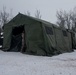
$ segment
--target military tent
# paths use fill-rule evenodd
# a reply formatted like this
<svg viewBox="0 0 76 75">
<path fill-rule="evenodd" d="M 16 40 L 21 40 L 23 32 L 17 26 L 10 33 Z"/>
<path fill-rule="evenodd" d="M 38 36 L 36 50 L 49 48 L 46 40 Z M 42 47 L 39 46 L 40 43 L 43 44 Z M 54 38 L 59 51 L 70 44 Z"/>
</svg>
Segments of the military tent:
<svg viewBox="0 0 76 75">
<path fill-rule="evenodd" d="M 4 34 L 3 47 L 3 51 L 20 51 L 24 53 L 32 54 L 37 55 L 45 55 L 50 56 L 55 54 L 64 53 L 62 52 L 72 51 L 72 43 L 71 36 L 70 31 L 69 33 L 66 29 L 62 29 L 58 27 L 53 24 L 40 19 L 39 19 L 25 15 L 24 15 L 20 13 L 16 16 L 9 22 L 5 25 L 4 26 Z M 23 37 L 22 39 L 22 32 L 24 36 L 23 35 L 24 39 L 23 42 L 22 41 Z M 22 43 L 23 43 L 23 49 L 22 47 Z"/>
</svg>

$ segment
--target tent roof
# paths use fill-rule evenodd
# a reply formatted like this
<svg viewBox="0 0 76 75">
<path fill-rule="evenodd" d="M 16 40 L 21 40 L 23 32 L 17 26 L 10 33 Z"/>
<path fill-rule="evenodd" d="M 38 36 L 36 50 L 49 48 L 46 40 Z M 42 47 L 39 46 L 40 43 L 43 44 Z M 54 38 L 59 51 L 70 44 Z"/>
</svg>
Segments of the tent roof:
<svg viewBox="0 0 76 75">
<path fill-rule="evenodd" d="M 24 20 L 25 22 L 26 17 L 27 19 L 35 22 L 35 21 L 43 23 L 48 26 L 50 27 L 51 25 L 56 28 L 61 29 L 60 27 L 56 25 L 51 23 L 44 20 L 33 17 L 19 13 L 13 18 L 13 19 L 6 24 L 7 25 L 14 24 L 14 22 L 17 24 L 23 24 Z M 64 29 L 65 29 L 65 28 L 64 27 Z"/>
<path fill-rule="evenodd" d="M 24 18 L 25 20 L 26 17 L 32 20 L 33 20 L 43 23 L 47 25 L 55 25 L 51 23 L 37 18 L 29 16 L 19 13 L 20 14 L 18 14 L 10 21 L 5 25 L 9 25 L 12 21 L 12 24 L 15 20 L 19 19 L 18 20 L 21 18 Z"/>
</svg>

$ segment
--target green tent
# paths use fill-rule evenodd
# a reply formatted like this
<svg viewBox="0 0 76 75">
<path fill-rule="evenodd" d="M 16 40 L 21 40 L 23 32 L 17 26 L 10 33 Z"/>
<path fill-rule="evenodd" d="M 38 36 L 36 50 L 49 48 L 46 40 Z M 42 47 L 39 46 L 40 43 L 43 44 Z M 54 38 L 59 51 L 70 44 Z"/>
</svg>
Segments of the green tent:
<svg viewBox="0 0 76 75">
<path fill-rule="evenodd" d="M 5 25 L 4 26 L 4 35 L 3 46 L 3 50 L 6 51 L 19 51 L 30 54 L 39 55 L 45 55 L 49 56 L 65 52 L 70 51 L 72 51 L 72 46 L 71 33 L 65 29 L 62 29 L 56 26 L 55 25 L 45 21 L 35 18 L 19 13 L 18 15 L 13 18 L 10 22 Z M 21 34 L 24 30 L 24 48 L 25 49 L 21 50 L 22 40 Z"/>
</svg>

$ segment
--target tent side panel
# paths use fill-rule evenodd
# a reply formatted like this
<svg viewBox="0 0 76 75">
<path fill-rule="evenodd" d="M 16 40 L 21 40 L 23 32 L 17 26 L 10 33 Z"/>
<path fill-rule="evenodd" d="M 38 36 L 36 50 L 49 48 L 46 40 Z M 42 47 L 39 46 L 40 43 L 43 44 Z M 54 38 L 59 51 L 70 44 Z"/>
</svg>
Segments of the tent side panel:
<svg viewBox="0 0 76 75">
<path fill-rule="evenodd" d="M 63 33 L 62 37 L 63 35 L 63 39 L 64 51 L 67 52 L 71 50 L 70 48 L 70 44 L 71 40 L 70 42 L 70 36 L 68 31 L 64 30 L 62 30 L 62 35 Z"/>
<path fill-rule="evenodd" d="M 71 34 L 72 33 L 68 32 L 68 36 L 69 40 L 68 38 L 69 42 L 69 51 L 72 51 L 72 41 Z"/>
<path fill-rule="evenodd" d="M 62 34 L 62 30 L 58 28 L 54 28 L 55 30 L 56 43 L 56 47 L 59 53 L 63 53 L 65 49 L 64 48 L 63 39 Z"/>
<path fill-rule="evenodd" d="M 12 31 L 12 26 L 11 25 L 9 26 L 5 25 L 7 26 L 4 26 L 4 33 L 3 37 L 4 35 L 3 44 L 3 49 L 4 51 L 9 49 L 11 44 L 10 45 L 11 41 L 11 37 Z"/>
<path fill-rule="evenodd" d="M 76 36 L 75 38 L 76 33 L 75 32 L 71 32 L 71 35 L 72 39 L 71 37 L 72 41 L 72 49 L 76 49 Z"/>
<path fill-rule="evenodd" d="M 76 31 L 75 34 L 75 39 L 74 37 L 75 41 L 75 50 L 76 48 Z"/>
<path fill-rule="evenodd" d="M 56 52 L 56 44 L 55 37 L 54 30 L 52 25 L 48 26 L 49 25 L 44 25 L 44 29 L 45 35 L 44 33 L 45 37 L 45 43 L 47 51 L 46 49 L 47 53 L 47 55 L 51 55 L 50 56 L 55 54 Z"/>
<path fill-rule="evenodd" d="M 43 35 L 42 26 L 40 22 L 34 22 L 34 23 L 29 25 L 25 25 L 25 34 L 26 38 L 25 36 L 26 42 L 27 47 L 26 52 L 29 53 L 40 55 L 46 55 L 46 53 L 44 45 L 44 40 Z"/>
</svg>

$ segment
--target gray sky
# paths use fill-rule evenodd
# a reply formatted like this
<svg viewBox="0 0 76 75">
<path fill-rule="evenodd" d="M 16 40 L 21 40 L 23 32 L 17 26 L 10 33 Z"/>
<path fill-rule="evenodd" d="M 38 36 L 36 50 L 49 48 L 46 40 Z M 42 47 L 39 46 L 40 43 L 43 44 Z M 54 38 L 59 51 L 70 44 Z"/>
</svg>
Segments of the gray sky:
<svg viewBox="0 0 76 75">
<path fill-rule="evenodd" d="M 23 12 L 30 11 L 32 16 L 34 16 L 36 9 L 40 10 L 42 17 L 42 19 L 46 20 L 52 23 L 55 23 L 56 21 L 56 11 L 58 10 L 62 10 L 60 9 L 68 11 L 71 9 L 72 10 L 76 5 L 76 0 L 0 0 L 0 10 L 2 10 L 3 6 L 6 6 L 8 12 L 10 9 L 13 9 L 13 14 L 15 17 L 15 15 L 19 13 L 17 12 L 25 13 Z"/>
</svg>

